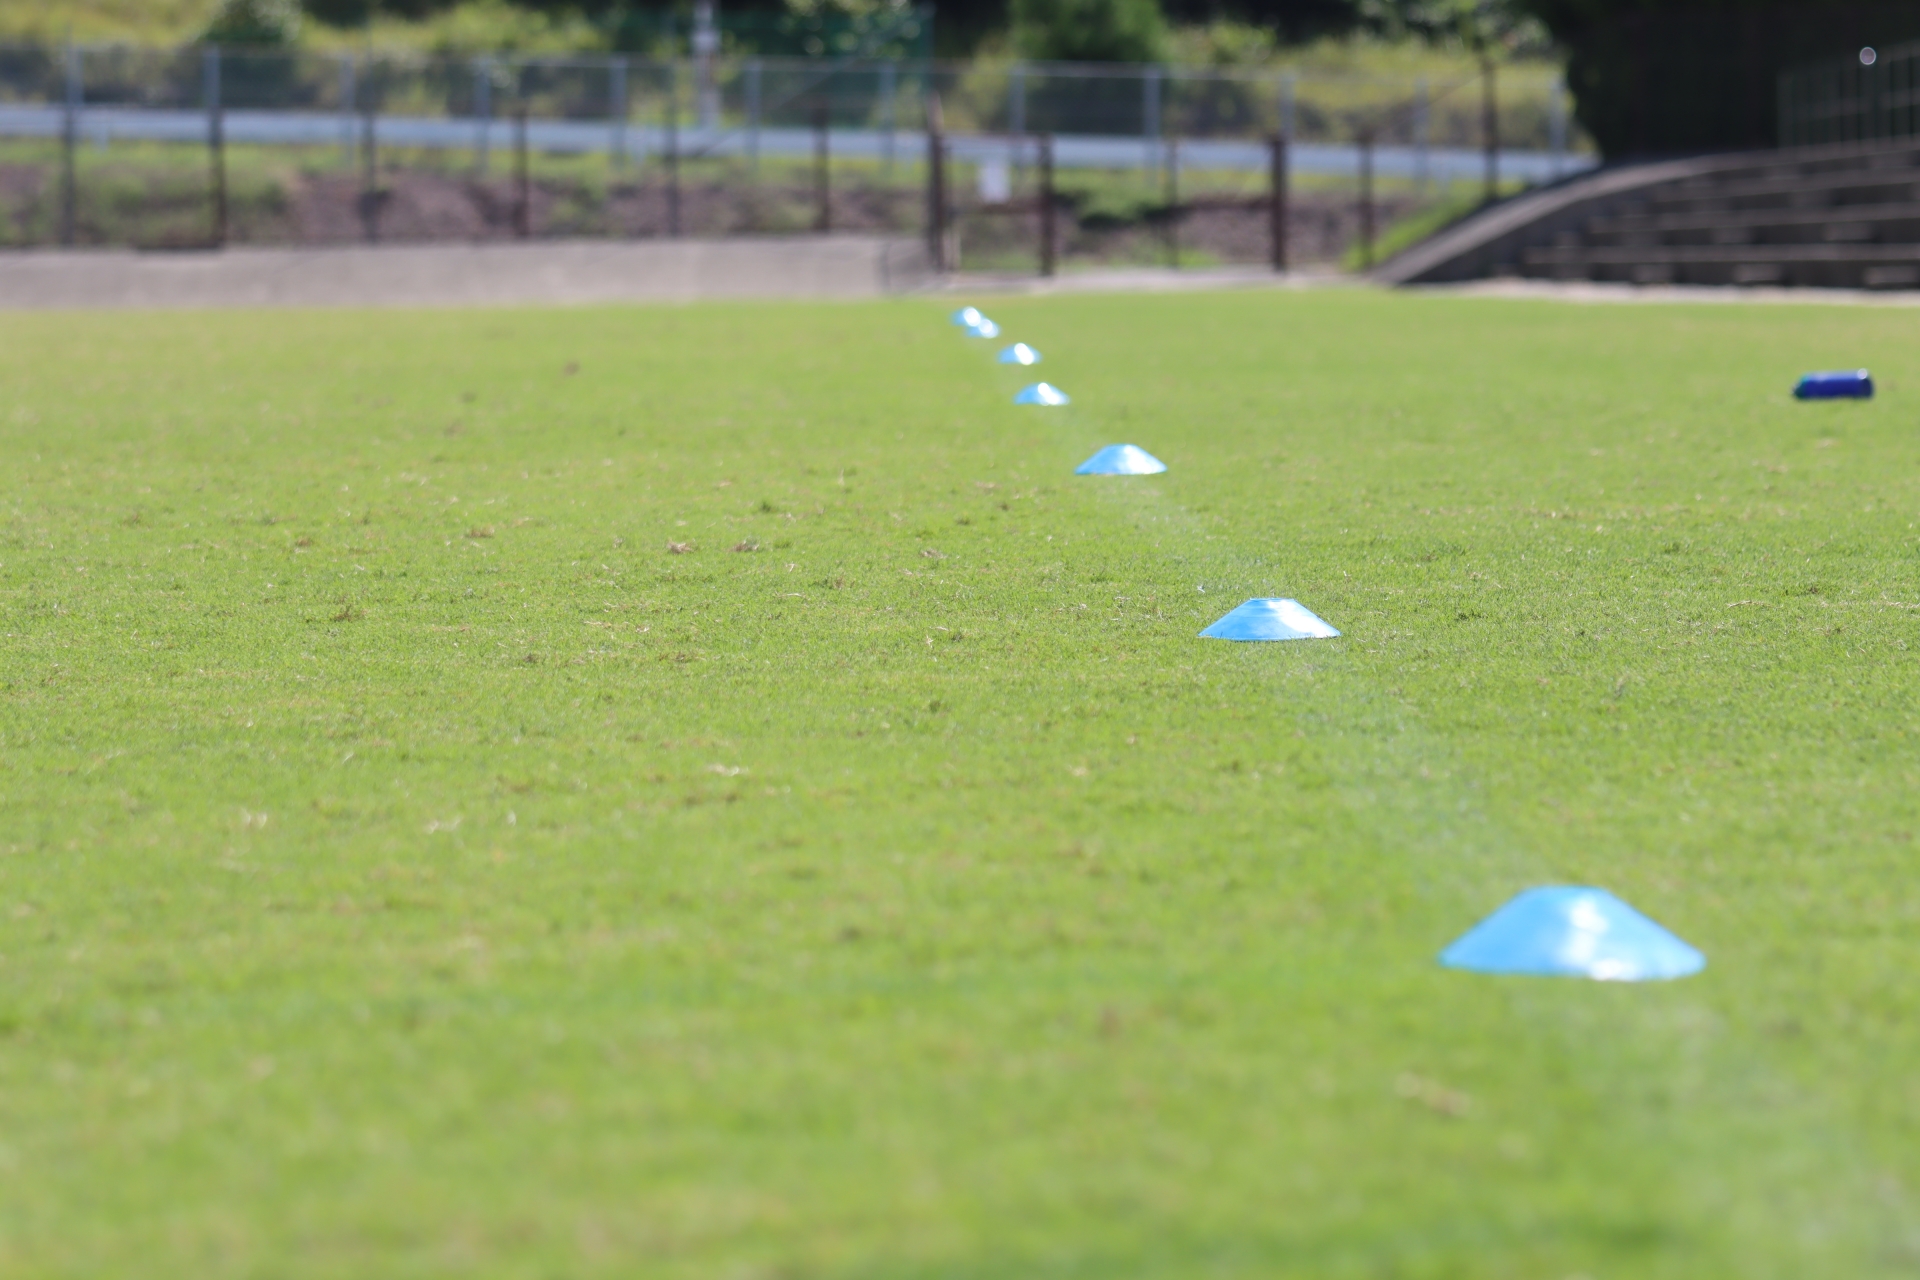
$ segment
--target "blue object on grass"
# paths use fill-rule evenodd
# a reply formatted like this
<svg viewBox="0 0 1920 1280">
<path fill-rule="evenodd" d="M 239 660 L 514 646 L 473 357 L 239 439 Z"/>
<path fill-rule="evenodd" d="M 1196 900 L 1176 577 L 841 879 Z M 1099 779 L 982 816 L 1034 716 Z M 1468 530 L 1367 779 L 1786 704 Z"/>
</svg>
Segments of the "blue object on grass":
<svg viewBox="0 0 1920 1280">
<path fill-rule="evenodd" d="M 953 325 L 970 328 L 978 324 L 984 317 L 978 309 L 972 306 L 967 306 L 953 312 L 950 318 Z"/>
<path fill-rule="evenodd" d="M 1703 968 L 1706 960 L 1700 952 L 1604 889 L 1575 886 L 1549 886 L 1524 890 L 1442 952 L 1439 961 L 1447 967 L 1490 973 L 1583 977 L 1606 981 L 1638 981 L 1672 979 L 1693 974 Z"/>
<path fill-rule="evenodd" d="M 1041 362 L 1042 357 L 1036 350 L 1024 343 L 1016 343 L 998 352 L 997 359 L 999 363 L 1013 365 L 1030 366 Z"/>
<path fill-rule="evenodd" d="M 1295 600 L 1288 598 L 1257 598 L 1248 600 L 1199 633 L 1201 637 L 1241 641 L 1271 641 L 1338 637 L 1341 633 Z"/>
<path fill-rule="evenodd" d="M 1167 470 L 1166 465 L 1149 453 L 1131 444 L 1120 444 L 1103 448 L 1077 467 L 1075 473 L 1079 475 L 1144 475 L 1161 473 Z"/>
<path fill-rule="evenodd" d="M 1045 382 L 1040 382 L 1021 389 L 1014 398 L 1014 404 L 1021 405 L 1060 406 L 1070 403 L 1070 399 L 1065 393 Z"/>
<path fill-rule="evenodd" d="M 1867 369 L 1810 373 L 1803 376 L 1795 387 L 1794 397 L 1801 400 L 1847 398 L 1871 399 L 1874 393 L 1873 382 Z"/>
</svg>

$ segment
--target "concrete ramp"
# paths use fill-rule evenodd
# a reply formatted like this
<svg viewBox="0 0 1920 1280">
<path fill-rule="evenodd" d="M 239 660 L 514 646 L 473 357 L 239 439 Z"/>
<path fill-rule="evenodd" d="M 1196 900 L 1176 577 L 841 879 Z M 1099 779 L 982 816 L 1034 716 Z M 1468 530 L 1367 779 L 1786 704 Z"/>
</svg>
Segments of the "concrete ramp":
<svg viewBox="0 0 1920 1280">
<path fill-rule="evenodd" d="M 114 250 L 0 252 L 0 309 L 457 306 L 689 301 L 732 298 L 865 298 L 915 290 L 935 283 L 925 246 L 913 239 L 848 236 L 793 237 L 711 240 L 592 241 L 229 249 L 221 251 L 161 253 Z"/>
</svg>

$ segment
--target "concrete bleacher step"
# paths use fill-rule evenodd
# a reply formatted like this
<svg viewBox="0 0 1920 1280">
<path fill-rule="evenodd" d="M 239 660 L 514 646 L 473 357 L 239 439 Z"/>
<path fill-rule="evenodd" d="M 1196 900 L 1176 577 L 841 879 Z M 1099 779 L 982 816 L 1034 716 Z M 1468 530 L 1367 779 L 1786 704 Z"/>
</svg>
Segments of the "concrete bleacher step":
<svg viewBox="0 0 1920 1280">
<path fill-rule="evenodd" d="M 1500 275 L 1613 282 L 1871 289 L 1920 288 L 1920 141 L 1905 139 L 1687 159 L 1606 170 L 1496 205 L 1384 264 L 1376 277 L 1397 284 Z"/>
<path fill-rule="evenodd" d="M 1920 243 L 1879 245 L 1823 244 L 1743 246 L 1550 246 L 1526 250 L 1521 274 L 1542 279 L 1607 281 L 1640 284 L 1755 285 L 1865 289 L 1920 288 Z"/>
<path fill-rule="evenodd" d="M 1591 219 L 1584 232 L 1585 242 L 1597 247 L 1651 247 L 1693 245 L 1860 243 L 1920 243 L 1920 201 L 1813 209 L 1749 211 L 1736 214 L 1716 212 L 1657 214 L 1635 213 Z"/>
<path fill-rule="evenodd" d="M 1647 210 L 1656 213 L 1730 212 L 1831 207 L 1910 201 L 1920 197 L 1920 169 L 1904 172 L 1858 173 L 1829 173 L 1797 178 L 1720 184 L 1692 190 L 1662 190 L 1648 193 Z"/>
</svg>

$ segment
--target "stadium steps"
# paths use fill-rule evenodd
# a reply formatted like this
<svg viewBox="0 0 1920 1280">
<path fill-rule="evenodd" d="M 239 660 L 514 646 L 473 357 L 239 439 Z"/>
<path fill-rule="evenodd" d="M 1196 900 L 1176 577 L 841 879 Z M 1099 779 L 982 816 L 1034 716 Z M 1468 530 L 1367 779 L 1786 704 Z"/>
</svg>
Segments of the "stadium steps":
<svg viewBox="0 0 1920 1280">
<path fill-rule="evenodd" d="M 1635 283 L 1854 288 L 1920 288 L 1920 141 L 1906 140 L 1705 157 L 1604 170 L 1497 204 L 1392 259 L 1374 274 L 1387 283 L 1410 284 L 1502 276 Z"/>
</svg>

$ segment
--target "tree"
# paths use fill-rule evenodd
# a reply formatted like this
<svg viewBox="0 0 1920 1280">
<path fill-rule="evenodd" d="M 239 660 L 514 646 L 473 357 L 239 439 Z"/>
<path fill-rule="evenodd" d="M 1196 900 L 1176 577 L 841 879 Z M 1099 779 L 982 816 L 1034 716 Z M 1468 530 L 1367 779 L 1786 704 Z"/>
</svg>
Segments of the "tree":
<svg viewBox="0 0 1920 1280">
<path fill-rule="evenodd" d="M 1850 56 L 1863 46 L 1885 47 L 1920 38 L 1920 4 L 1878 0 L 1516 0 L 1521 9 L 1541 21 L 1567 56 L 1567 76 L 1580 122 L 1608 158 L 1716 151 L 1774 145 L 1778 137 L 1778 86 L 1780 73 L 1824 59 Z"/>
<path fill-rule="evenodd" d="M 223 0 L 201 37 L 204 43 L 227 46 L 288 47 L 298 40 L 302 13 L 296 0 Z"/>
<path fill-rule="evenodd" d="M 1014 49 L 1024 58 L 1042 61 L 1154 62 L 1165 58 L 1168 46 L 1168 25 L 1157 0 L 1012 0 L 1009 5 Z"/>
<path fill-rule="evenodd" d="M 1483 60 L 1505 56 L 1524 50 L 1543 49 L 1549 41 L 1544 27 L 1522 0 L 1362 0 L 1359 13 L 1365 24 L 1386 35 L 1414 35 L 1433 43 L 1459 45 Z"/>
</svg>

